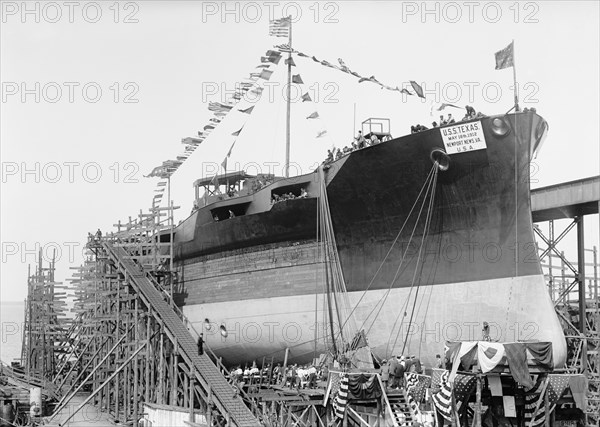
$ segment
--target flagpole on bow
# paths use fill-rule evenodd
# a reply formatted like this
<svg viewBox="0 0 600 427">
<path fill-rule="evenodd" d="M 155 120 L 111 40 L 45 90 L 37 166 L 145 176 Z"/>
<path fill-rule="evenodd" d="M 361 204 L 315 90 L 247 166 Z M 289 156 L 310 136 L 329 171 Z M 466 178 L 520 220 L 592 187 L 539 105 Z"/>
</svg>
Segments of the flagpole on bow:
<svg viewBox="0 0 600 427">
<path fill-rule="evenodd" d="M 512 40 L 513 52 L 513 81 L 514 97 L 515 111 L 518 112 L 520 111 L 518 101 L 518 90 L 516 74 L 516 65 L 515 56 L 516 58 L 515 52 L 514 39 Z"/>
<path fill-rule="evenodd" d="M 286 148 L 285 171 L 285 178 L 289 177 L 290 149 L 290 126 L 291 104 L 291 83 L 292 61 L 292 28 L 291 15 L 287 18 L 290 20 L 289 27 L 289 50 L 287 64 L 288 69 L 287 82 L 287 101 L 286 124 Z"/>
</svg>

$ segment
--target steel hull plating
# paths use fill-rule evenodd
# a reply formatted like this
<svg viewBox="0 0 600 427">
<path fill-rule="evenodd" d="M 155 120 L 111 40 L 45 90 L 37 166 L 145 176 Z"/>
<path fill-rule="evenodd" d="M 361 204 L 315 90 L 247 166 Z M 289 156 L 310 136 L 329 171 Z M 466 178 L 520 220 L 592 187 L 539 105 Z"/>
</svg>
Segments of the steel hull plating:
<svg viewBox="0 0 600 427">
<path fill-rule="evenodd" d="M 485 149 L 452 154 L 448 170 L 438 172 L 434 200 L 419 197 L 432 170 L 431 152 L 445 148 L 440 129 L 428 130 L 357 151 L 331 164 L 325 175 L 330 212 L 351 307 L 363 297 L 355 312 L 356 326 L 368 330 L 369 343 L 382 358 L 399 352 L 420 354 L 424 360 L 442 352 L 444 339 L 479 339 L 484 320 L 497 330 L 497 340 L 552 340 L 555 365 L 562 365 L 566 355 L 564 335 L 546 293 L 531 223 L 529 184 L 529 156 L 542 137 L 543 119 L 532 112 L 498 117 L 509 129 L 508 133 L 499 132 L 493 118 L 479 118 L 486 144 Z M 324 334 L 323 299 L 325 276 L 315 237 L 318 200 L 314 197 L 283 202 L 247 215 L 215 223 L 207 206 L 176 231 L 176 258 L 182 289 L 180 303 L 192 321 L 225 325 L 230 334 L 224 341 L 215 335 L 209 343 L 230 363 L 268 356 L 283 357 L 283 349 L 289 345 L 293 357 L 302 360 L 313 357 L 316 322 L 319 335 Z M 311 196 L 318 196 L 315 176 L 305 176 Z M 268 187 L 253 196 L 254 204 L 271 196 Z M 431 200 L 431 224 L 425 228 L 425 211 Z M 381 309 L 376 305 L 380 296 L 389 292 Z"/>
<path fill-rule="evenodd" d="M 377 310 L 386 291 L 349 292 L 351 304 L 363 297 L 355 316 L 357 325 L 368 331 L 369 344 L 376 355 L 384 359 L 397 354 L 418 354 L 426 364 L 434 364 L 435 354 L 443 354 L 445 340 L 481 340 L 481 323 L 486 320 L 490 325 L 490 334 L 493 340 L 502 341 L 536 340 L 554 342 L 553 355 L 555 364 L 563 364 L 566 348 L 555 343 L 564 343 L 562 330 L 545 289 L 544 277 L 540 275 L 438 285 L 421 286 L 418 293 L 407 288 L 393 288 L 374 322 L 373 310 Z M 329 334 L 329 327 L 323 310 L 324 300 L 323 294 L 240 300 L 184 307 L 184 312 L 197 327 L 202 327 L 205 318 L 214 319 L 213 328 L 205 333 L 208 344 L 230 364 L 245 363 L 255 359 L 282 360 L 286 346 L 290 348 L 290 357 L 300 363 L 312 360 L 315 350 L 315 328 L 317 332 L 317 353 L 325 351 L 323 336 Z M 410 309 L 404 317 L 407 300 L 410 307 L 416 298 L 420 310 L 409 323 Z M 222 338 L 217 326 L 221 322 L 227 326 L 228 336 Z"/>
</svg>

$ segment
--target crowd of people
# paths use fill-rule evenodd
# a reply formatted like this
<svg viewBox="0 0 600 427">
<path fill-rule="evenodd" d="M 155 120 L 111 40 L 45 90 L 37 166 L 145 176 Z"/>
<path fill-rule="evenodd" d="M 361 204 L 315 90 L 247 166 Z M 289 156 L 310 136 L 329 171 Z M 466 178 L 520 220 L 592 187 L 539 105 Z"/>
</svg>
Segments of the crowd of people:
<svg viewBox="0 0 600 427">
<path fill-rule="evenodd" d="M 239 387 L 270 384 L 275 385 L 280 384 L 290 388 L 294 388 L 298 389 L 303 388 L 315 388 L 318 381 L 326 378 L 327 374 L 326 370 L 321 370 L 313 365 L 300 365 L 294 364 L 286 367 L 285 372 L 280 363 L 273 367 L 269 364 L 259 370 L 255 361 L 251 366 L 246 365 L 243 370 L 240 364 L 230 374 L 232 379 Z"/>
<path fill-rule="evenodd" d="M 482 117 L 486 116 L 480 112 L 476 112 L 474 108 L 468 105 L 465 107 L 466 111 L 465 116 L 460 121 L 465 121 Z M 451 116 L 453 115 L 449 113 L 447 118 L 440 114 L 440 118 L 439 125 L 437 121 L 432 122 L 432 128 L 449 125 L 456 123 L 455 119 Z M 419 124 L 411 126 L 411 133 L 416 133 L 430 129 L 422 124 Z"/>
<path fill-rule="evenodd" d="M 292 192 L 284 193 L 280 195 L 276 194 L 273 194 L 271 199 L 271 203 L 272 205 L 283 201 L 295 199 L 300 198 L 304 198 L 308 197 L 308 192 L 304 189 L 306 188 L 301 188 L 300 194 L 297 196 Z"/>
<path fill-rule="evenodd" d="M 395 388 L 403 388 L 404 376 L 405 372 L 413 372 L 419 374 L 423 373 L 421 362 L 419 358 L 413 355 L 409 357 L 401 356 L 392 357 L 388 360 L 383 360 L 381 366 L 380 372 L 382 381 L 387 388 L 395 389 Z"/>
<path fill-rule="evenodd" d="M 386 135 L 380 140 L 378 136 L 374 134 L 369 138 L 365 138 L 362 134 L 362 131 L 358 131 L 358 135 L 352 142 L 350 146 L 346 146 L 341 149 L 339 148 L 335 148 L 328 150 L 327 158 L 322 162 L 325 164 L 330 163 L 354 151 L 359 150 L 363 148 L 376 145 L 380 143 L 385 142 L 391 139 L 391 135 Z"/>
</svg>

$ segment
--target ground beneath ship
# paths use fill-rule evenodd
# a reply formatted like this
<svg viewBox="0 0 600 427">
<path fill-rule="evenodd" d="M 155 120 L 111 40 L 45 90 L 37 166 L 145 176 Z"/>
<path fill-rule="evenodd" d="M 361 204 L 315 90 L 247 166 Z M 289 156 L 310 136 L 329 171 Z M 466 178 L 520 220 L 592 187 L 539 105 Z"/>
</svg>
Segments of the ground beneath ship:
<svg viewBox="0 0 600 427">
<path fill-rule="evenodd" d="M 60 426 L 73 427 L 94 427 L 114 425 L 113 418 L 105 412 L 101 412 L 98 408 L 90 403 L 86 404 L 74 417 L 65 424 L 63 424 L 68 418 L 85 400 L 90 395 L 87 393 L 78 393 L 56 416 L 52 421 L 52 423 L 45 426 L 50 427 L 56 427 Z"/>
</svg>

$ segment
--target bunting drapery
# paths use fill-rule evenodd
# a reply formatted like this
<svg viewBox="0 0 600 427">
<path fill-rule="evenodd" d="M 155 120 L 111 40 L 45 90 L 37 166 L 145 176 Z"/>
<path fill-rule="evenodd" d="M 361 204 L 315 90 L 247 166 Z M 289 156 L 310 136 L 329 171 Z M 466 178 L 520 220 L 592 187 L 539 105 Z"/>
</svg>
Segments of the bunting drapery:
<svg viewBox="0 0 600 427">
<path fill-rule="evenodd" d="M 412 396 L 412 397 L 418 405 L 420 403 L 424 400 L 426 389 L 431 385 L 431 376 L 423 375 L 412 372 L 404 373 L 405 377 L 406 391 L 408 395 Z"/>
<path fill-rule="evenodd" d="M 539 366 L 549 369 L 553 369 L 552 352 L 552 344 L 548 342 L 529 342 L 501 343 L 485 341 L 473 341 L 469 342 L 446 342 L 446 356 L 453 364 L 454 373 L 458 368 L 458 364 L 462 364 L 463 370 L 469 370 L 474 363 L 478 360 L 482 372 L 486 373 L 501 365 L 508 365 L 514 379 L 524 385 L 529 385 L 529 375 L 528 364 Z"/>
<path fill-rule="evenodd" d="M 461 363 L 461 361 L 466 370 L 472 363 L 475 357 L 477 342 L 463 342 L 459 347 L 453 362 L 452 369 L 450 376 L 450 380 L 453 380 Z"/>
<path fill-rule="evenodd" d="M 446 370 L 441 374 L 439 387 L 439 391 L 433 394 L 432 399 L 437 410 L 445 419 L 452 422 L 453 411 L 459 411 L 462 406 L 467 402 L 469 397 L 475 389 L 476 383 L 476 375 L 471 375 L 457 374 L 453 382 L 450 381 L 450 372 Z"/>
<path fill-rule="evenodd" d="M 338 392 L 333 402 L 333 407 L 337 418 L 343 419 L 346 408 L 348 401 L 348 391 L 349 387 L 348 384 L 349 382 L 347 374 L 343 373 L 341 376 L 339 388 Z"/>
<path fill-rule="evenodd" d="M 348 381 L 349 392 L 353 399 L 370 399 L 379 398 L 381 395 L 381 389 L 377 380 L 376 375 L 371 375 L 362 374 L 358 375 L 350 375 Z"/>
<path fill-rule="evenodd" d="M 531 387 L 533 383 L 530 376 L 527 361 L 526 347 L 520 343 L 506 343 L 504 345 L 507 362 L 509 366 L 512 377 L 519 383 L 527 387 Z"/>
<path fill-rule="evenodd" d="M 540 426 L 544 424 L 547 416 L 554 410 L 559 399 L 565 394 L 566 390 L 570 388 L 575 403 L 578 408 L 584 411 L 586 410 L 586 406 L 584 402 L 575 397 L 576 393 L 586 389 L 581 387 L 581 381 L 585 382 L 585 377 L 582 375 L 548 374 L 547 376 L 537 375 L 533 375 L 532 387 L 525 389 L 525 407 L 524 411 L 526 426 Z M 548 401 L 548 410 L 546 413 L 546 407 L 544 401 L 547 393 Z M 575 388 L 572 384 L 576 384 Z"/>
<path fill-rule="evenodd" d="M 452 396 L 452 387 L 449 381 L 450 371 L 444 371 L 440 378 L 440 389 L 438 392 L 433 394 L 432 399 L 436 409 L 439 414 L 443 416 L 447 420 L 452 422 L 453 401 Z"/>
</svg>

